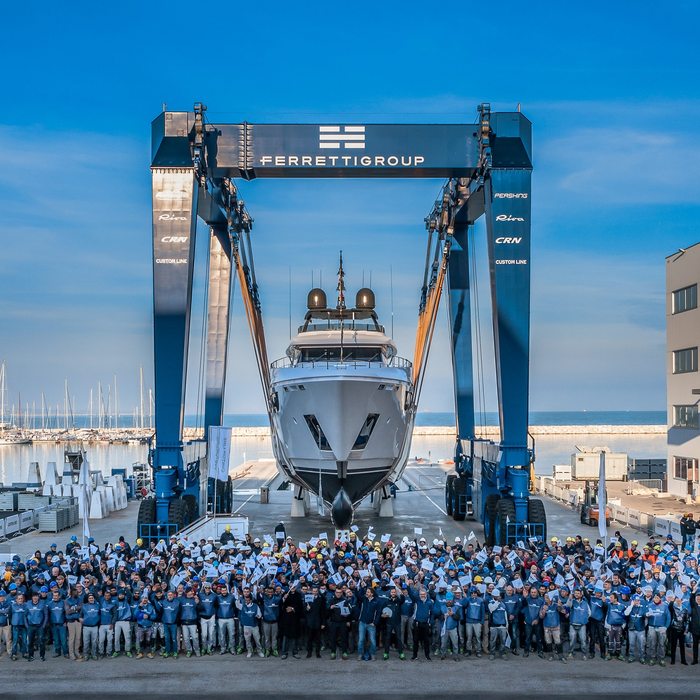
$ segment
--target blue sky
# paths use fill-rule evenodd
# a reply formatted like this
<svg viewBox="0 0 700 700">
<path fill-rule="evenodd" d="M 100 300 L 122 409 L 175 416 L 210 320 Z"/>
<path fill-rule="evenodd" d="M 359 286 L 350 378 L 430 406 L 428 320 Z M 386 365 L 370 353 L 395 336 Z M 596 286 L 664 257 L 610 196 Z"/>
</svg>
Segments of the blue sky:
<svg viewBox="0 0 700 700">
<path fill-rule="evenodd" d="M 480 101 L 505 110 L 520 104 L 534 125 L 532 347 L 531 406 L 534 410 L 664 408 L 664 256 L 700 240 L 699 58 L 695 33 L 700 14 L 694 2 L 674 3 L 673 21 L 660 21 L 658 5 L 640 1 L 631 14 L 623 4 L 500 3 L 484 8 L 411 2 L 270 4 L 202 5 L 173 1 L 166 3 L 121 2 L 117 8 L 91 3 L 25 3 L 4 9 L 7 31 L 1 46 L 3 101 L 0 116 L 0 358 L 7 360 L 11 400 L 38 400 L 43 389 L 53 404 L 60 401 L 67 376 L 79 410 L 85 408 L 90 387 L 119 376 L 122 410 L 129 413 L 135 404 L 138 366 L 144 365 L 148 384 L 152 375 L 149 126 L 162 107 L 188 110 L 196 99 L 206 102 L 210 121 L 471 122 Z M 330 283 L 340 247 L 344 250 L 351 292 L 372 272 L 381 314 L 389 325 L 389 270 L 393 270 L 395 328 L 400 354 L 411 357 L 425 240 L 422 222 L 440 186 L 438 181 L 265 181 L 240 186 L 255 221 L 254 242 L 271 358 L 283 356 L 288 336 L 288 274 L 291 261 L 293 324 L 300 319 L 313 268 Z M 263 410 L 239 296 L 235 295 L 227 409 L 235 413 Z M 442 318 L 423 395 L 423 411 L 452 409 L 446 319 Z M 487 361 L 484 372 L 489 408 L 495 409 L 492 370 Z M 486 298 L 486 270 L 482 259 L 480 289 Z M 477 245 L 483 255 L 483 229 L 476 227 Z M 482 328 L 488 328 L 487 309 L 482 309 Z M 481 338 L 489 358 L 490 335 Z"/>
</svg>

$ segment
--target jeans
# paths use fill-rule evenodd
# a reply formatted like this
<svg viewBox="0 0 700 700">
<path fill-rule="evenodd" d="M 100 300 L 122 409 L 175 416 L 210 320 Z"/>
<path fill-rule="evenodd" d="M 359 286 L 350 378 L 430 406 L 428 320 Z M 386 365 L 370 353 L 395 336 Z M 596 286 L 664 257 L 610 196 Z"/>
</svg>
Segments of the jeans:
<svg viewBox="0 0 700 700">
<path fill-rule="evenodd" d="M 223 652 L 227 650 L 231 651 L 231 653 L 235 653 L 235 618 L 225 618 L 223 619 L 218 619 L 218 635 L 220 650 Z M 275 633 L 275 642 L 276 640 L 276 631 Z"/>
<path fill-rule="evenodd" d="M 636 658 L 640 660 L 645 656 L 645 634 L 644 630 L 630 630 L 628 631 L 629 643 L 629 654 L 630 658 Z"/>
<path fill-rule="evenodd" d="M 24 625 L 12 627 L 12 654 L 13 656 L 22 655 L 26 655 L 27 651 L 27 629 Z"/>
<path fill-rule="evenodd" d="M 646 657 L 650 660 L 662 660 L 665 658 L 666 628 L 660 627 L 649 627 L 647 633 L 647 652 Z"/>
<path fill-rule="evenodd" d="M 28 654 L 31 659 L 34 655 L 34 646 L 38 643 L 41 658 L 45 658 L 46 637 L 44 625 L 29 625 L 27 637 Z"/>
<path fill-rule="evenodd" d="M 519 621 L 516 615 L 514 619 L 509 621 L 508 625 L 508 629 L 511 640 L 511 649 L 516 650 L 520 647 L 520 634 Z"/>
<path fill-rule="evenodd" d="M 57 624 L 52 624 L 54 651 L 56 655 L 63 654 L 64 656 L 68 656 L 68 652 L 67 629 L 65 623 L 61 623 Z"/>
<path fill-rule="evenodd" d="M 87 626 L 83 625 L 82 631 L 83 637 L 83 656 L 86 658 L 90 656 L 97 657 L 98 630 L 97 626 Z"/>
<path fill-rule="evenodd" d="M 122 635 L 124 639 L 124 651 L 129 652 L 131 651 L 132 642 L 131 633 L 131 626 L 130 621 L 118 621 L 115 623 L 114 636 L 114 650 L 119 653 L 120 649 Z"/>
<path fill-rule="evenodd" d="M 178 632 L 176 623 L 163 623 L 164 630 L 165 652 L 167 654 L 174 654 L 178 652 L 177 643 L 178 645 L 177 636 Z"/>
<path fill-rule="evenodd" d="M 371 657 L 375 655 L 376 651 L 376 628 L 374 624 L 359 621 L 358 654 L 360 656 L 364 656 L 365 644 L 365 639 L 366 635 L 369 635 L 369 646 L 368 655 Z"/>
<path fill-rule="evenodd" d="M 587 654 L 586 633 L 586 625 L 577 625 L 571 624 L 569 628 L 569 653 L 574 654 L 577 642 L 580 647 L 580 651 L 585 655 Z"/>
<path fill-rule="evenodd" d="M 501 654 L 504 654 L 506 649 L 506 641 L 508 636 L 507 627 L 505 626 L 492 626 L 490 630 L 489 651 L 490 655 L 495 653 L 497 645 L 500 647 Z"/>
<path fill-rule="evenodd" d="M 619 656 L 621 651 L 622 627 L 619 625 L 611 625 L 608 634 L 608 654 L 612 655 Z"/>
<path fill-rule="evenodd" d="M 538 654 L 543 651 L 543 640 L 542 625 L 540 624 L 534 625 L 525 623 L 525 632 L 524 649 L 525 653 L 529 653 L 531 649 L 534 636 L 535 647 Z"/>
</svg>

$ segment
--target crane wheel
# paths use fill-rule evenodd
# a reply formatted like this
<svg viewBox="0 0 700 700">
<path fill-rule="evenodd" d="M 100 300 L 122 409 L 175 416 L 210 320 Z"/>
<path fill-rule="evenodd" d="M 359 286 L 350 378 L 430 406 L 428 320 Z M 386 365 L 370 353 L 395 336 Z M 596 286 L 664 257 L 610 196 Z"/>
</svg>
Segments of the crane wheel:
<svg viewBox="0 0 700 700">
<path fill-rule="evenodd" d="M 176 525 L 176 533 L 183 529 L 187 523 L 188 505 L 186 501 L 182 499 L 175 499 L 170 502 L 168 516 L 170 523 Z"/>
<path fill-rule="evenodd" d="M 505 498 L 501 498 L 496 505 L 496 511 L 494 521 L 494 543 L 501 546 L 507 544 L 507 540 L 508 524 L 516 521 L 515 504 L 511 499 Z"/>
<path fill-rule="evenodd" d="M 154 498 L 146 498 L 140 501 L 137 519 L 137 537 L 142 539 L 150 544 L 150 538 L 141 536 L 141 526 L 154 524 L 156 517 L 156 503 Z"/>
<path fill-rule="evenodd" d="M 538 499 L 529 499 L 528 504 L 528 520 L 530 523 L 543 525 L 542 534 L 543 542 L 546 542 L 547 538 L 547 523 L 545 507 L 542 501 Z M 533 532 L 532 535 L 535 536 L 539 534 L 539 532 Z"/>
<path fill-rule="evenodd" d="M 463 521 L 466 517 L 466 508 L 465 499 L 461 498 L 467 494 L 467 479 L 459 475 L 454 481 L 452 487 L 452 516 L 455 521 Z"/>
<path fill-rule="evenodd" d="M 448 474 L 446 478 L 445 487 L 445 505 L 446 511 L 448 516 L 453 516 L 454 510 L 453 495 L 454 487 L 454 483 L 457 478 L 456 474 Z"/>
<path fill-rule="evenodd" d="M 492 547 L 495 543 L 495 523 L 498 503 L 500 499 L 500 495 L 492 494 L 487 497 L 484 509 L 484 530 L 485 544 Z"/>
</svg>

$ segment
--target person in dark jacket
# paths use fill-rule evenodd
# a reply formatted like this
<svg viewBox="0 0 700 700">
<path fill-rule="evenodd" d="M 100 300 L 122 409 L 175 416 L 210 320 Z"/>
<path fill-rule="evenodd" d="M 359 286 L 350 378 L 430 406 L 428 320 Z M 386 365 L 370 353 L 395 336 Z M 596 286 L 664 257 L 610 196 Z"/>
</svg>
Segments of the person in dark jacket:
<svg viewBox="0 0 700 700">
<path fill-rule="evenodd" d="M 321 636 L 321 632 L 325 627 L 326 612 L 324 599 L 319 594 L 319 589 L 317 585 L 313 585 L 311 591 L 304 602 L 304 609 L 307 633 L 307 658 L 311 658 L 312 654 L 312 649 L 315 647 L 316 658 L 320 658 Z"/>
<path fill-rule="evenodd" d="M 680 521 L 680 531 L 682 538 L 682 548 L 692 550 L 694 547 L 694 543 L 696 535 L 697 525 L 692 513 L 687 513 Z"/>
<path fill-rule="evenodd" d="M 360 602 L 359 617 L 358 654 L 360 660 L 371 660 L 376 652 L 376 629 L 381 613 L 381 607 L 379 599 L 375 596 L 374 591 L 370 585 L 365 591 L 365 595 Z M 365 644 L 367 636 L 369 639 L 369 646 L 367 652 L 365 652 Z"/>
<path fill-rule="evenodd" d="M 698 665 L 698 648 L 700 644 L 700 591 L 696 591 L 695 593 L 691 598 L 690 602 L 691 606 L 691 610 L 688 622 L 688 628 L 692 636 L 692 644 L 693 656 L 692 665 Z"/>
<path fill-rule="evenodd" d="M 348 659 L 348 635 L 350 630 L 353 610 L 353 600 L 346 598 L 341 589 L 336 589 L 328 607 L 329 644 L 331 653 L 331 659 L 335 659 L 337 655 L 338 641 L 340 639 L 340 650 L 343 659 Z"/>
<path fill-rule="evenodd" d="M 46 638 L 46 629 L 49 617 L 47 603 L 43 600 L 41 600 L 38 592 L 34 592 L 31 597 L 31 601 L 27 603 L 27 621 L 28 635 L 27 639 L 28 661 L 33 661 L 35 648 L 38 644 L 41 660 L 45 662 Z"/>
<path fill-rule="evenodd" d="M 391 587 L 389 596 L 381 599 L 382 605 L 381 617 L 383 624 L 384 660 L 388 660 L 392 636 L 392 632 L 395 636 L 396 640 L 396 646 L 401 660 L 405 659 L 404 650 L 401 632 L 401 612 L 403 604 L 405 600 L 405 596 L 399 593 L 395 587 Z"/>
<path fill-rule="evenodd" d="M 282 659 L 286 659 L 290 650 L 294 658 L 299 658 L 297 651 L 297 647 L 300 627 L 300 621 L 303 614 L 303 602 L 301 596 L 296 587 L 292 587 L 283 597 L 280 606 L 279 632 L 280 638 L 280 653 Z"/>
<path fill-rule="evenodd" d="M 685 650 L 685 633 L 688 622 L 688 613 L 683 607 L 683 601 L 681 597 L 676 597 L 675 601 L 669 608 L 671 615 L 671 622 L 668 630 L 671 661 L 671 665 L 675 665 L 676 653 L 676 647 L 678 646 L 680 650 L 681 665 L 687 665 Z"/>
</svg>

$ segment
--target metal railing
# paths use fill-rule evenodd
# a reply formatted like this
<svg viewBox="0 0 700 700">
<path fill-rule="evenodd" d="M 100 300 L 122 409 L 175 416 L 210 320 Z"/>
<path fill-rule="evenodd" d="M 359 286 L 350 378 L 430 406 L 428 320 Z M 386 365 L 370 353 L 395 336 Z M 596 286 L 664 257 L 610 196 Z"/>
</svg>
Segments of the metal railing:
<svg viewBox="0 0 700 700">
<path fill-rule="evenodd" d="M 271 364 L 271 369 L 292 368 L 318 368 L 333 369 L 356 368 L 381 368 L 388 367 L 408 370 L 412 367 L 412 363 L 408 359 L 396 356 L 385 360 L 374 361 L 368 360 L 342 360 L 338 359 L 322 360 L 293 361 L 287 357 L 280 358 Z"/>
<path fill-rule="evenodd" d="M 145 542 L 158 541 L 162 539 L 167 542 L 171 535 L 177 534 L 178 530 L 178 525 L 175 523 L 165 523 L 161 524 L 155 523 L 143 523 L 138 526 L 138 533 L 140 538 Z"/>
<path fill-rule="evenodd" d="M 302 325 L 298 327 L 298 333 L 315 331 L 336 330 L 341 330 L 341 323 L 337 320 L 330 320 L 325 322 L 308 323 L 308 325 Z M 342 325 L 344 332 L 363 331 L 369 331 L 381 333 L 385 332 L 384 326 L 372 323 L 355 323 L 345 320 Z"/>
</svg>

